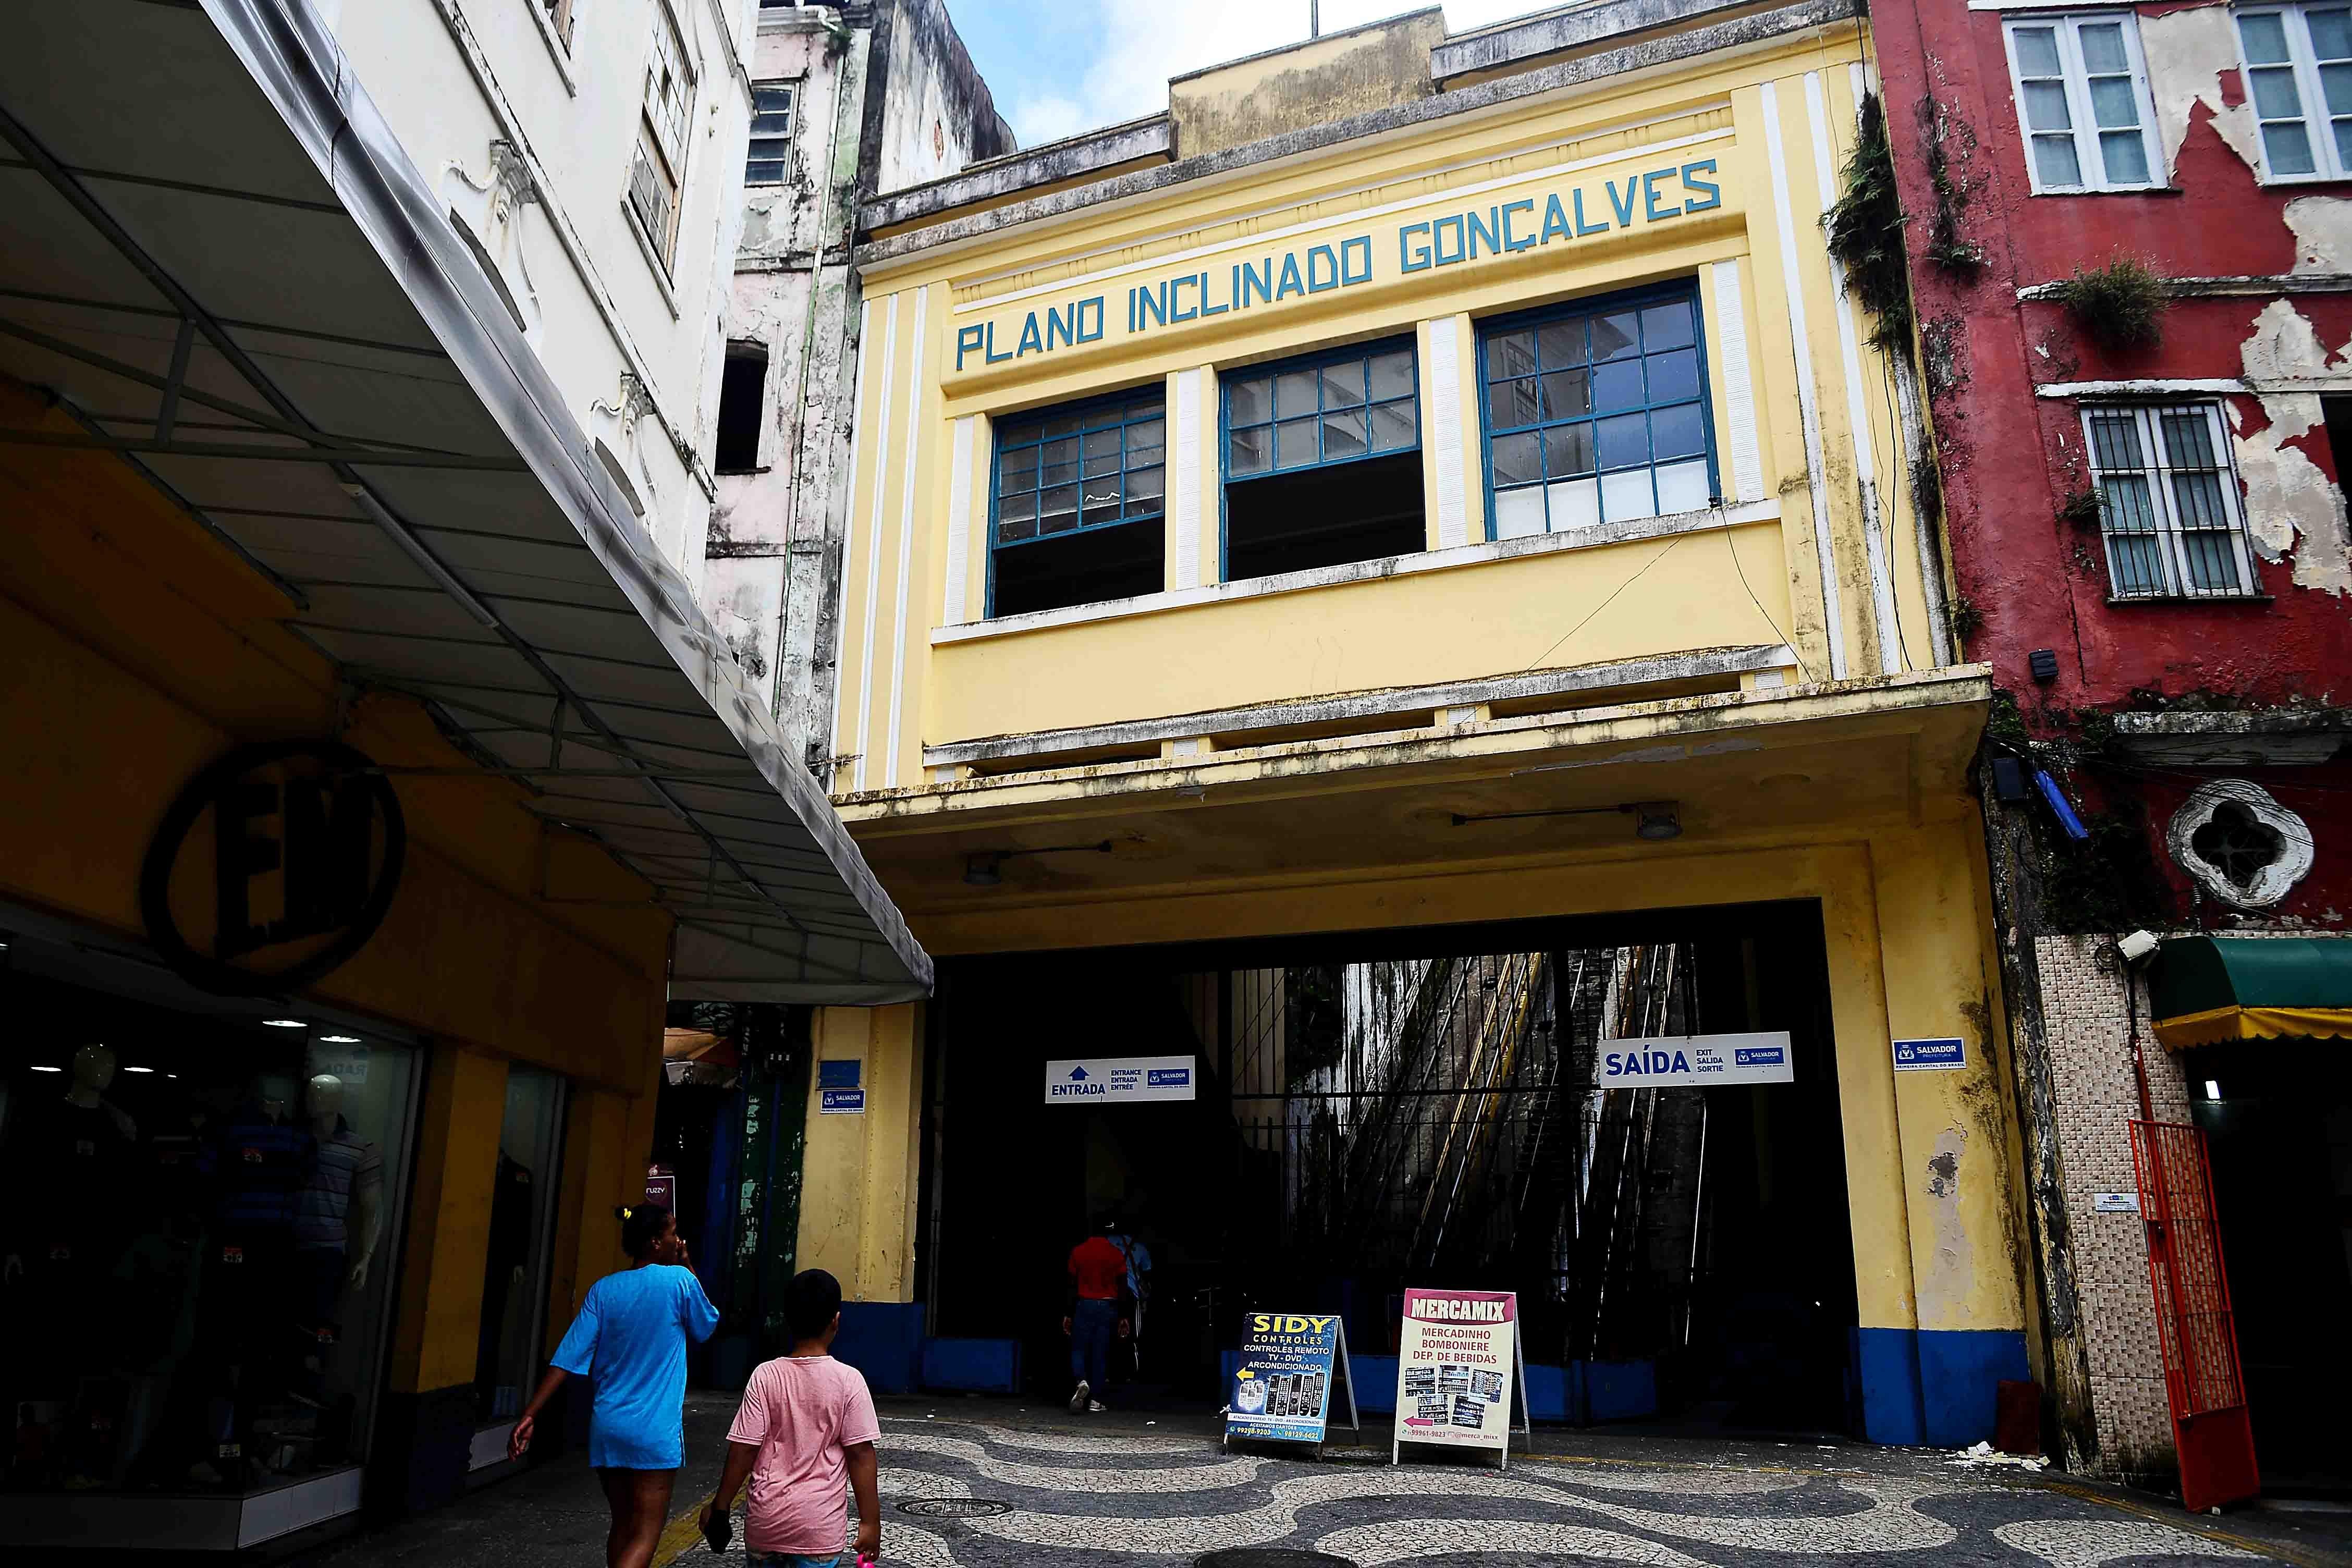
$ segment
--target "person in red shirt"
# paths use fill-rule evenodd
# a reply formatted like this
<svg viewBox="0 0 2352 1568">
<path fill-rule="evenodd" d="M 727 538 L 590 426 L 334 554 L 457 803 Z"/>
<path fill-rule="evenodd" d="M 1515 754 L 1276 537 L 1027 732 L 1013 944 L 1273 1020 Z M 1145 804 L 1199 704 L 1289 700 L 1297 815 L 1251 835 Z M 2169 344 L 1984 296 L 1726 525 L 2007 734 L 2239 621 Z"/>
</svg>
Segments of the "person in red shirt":
<svg viewBox="0 0 2352 1568">
<path fill-rule="evenodd" d="M 1123 1337 L 1131 1331 L 1124 1305 L 1127 1258 L 1108 1237 L 1108 1223 L 1095 1224 L 1088 1237 L 1070 1252 L 1067 1266 L 1073 1298 L 1072 1309 L 1063 1321 L 1064 1332 L 1071 1338 L 1072 1372 L 1077 1382 L 1068 1405 L 1073 1413 L 1101 1413 L 1107 1407 L 1094 1395 L 1105 1386 L 1113 1334 Z"/>
</svg>

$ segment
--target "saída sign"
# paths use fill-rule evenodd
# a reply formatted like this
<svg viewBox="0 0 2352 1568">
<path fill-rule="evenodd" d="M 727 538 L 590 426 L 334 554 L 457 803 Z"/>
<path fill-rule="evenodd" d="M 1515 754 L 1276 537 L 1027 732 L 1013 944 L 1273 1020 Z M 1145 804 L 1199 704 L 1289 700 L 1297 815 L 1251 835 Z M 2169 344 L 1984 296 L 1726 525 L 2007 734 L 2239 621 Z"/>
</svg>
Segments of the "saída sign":
<svg viewBox="0 0 2352 1568">
<path fill-rule="evenodd" d="M 205 991 L 226 995 L 268 995 L 310 984 L 349 960 L 368 942 L 389 910 L 405 857 L 404 820 L 391 784 L 365 755 L 338 742 L 294 741 L 239 746 L 196 773 L 166 812 L 145 855 L 139 886 L 142 915 L 151 940 L 172 970 Z"/>
</svg>

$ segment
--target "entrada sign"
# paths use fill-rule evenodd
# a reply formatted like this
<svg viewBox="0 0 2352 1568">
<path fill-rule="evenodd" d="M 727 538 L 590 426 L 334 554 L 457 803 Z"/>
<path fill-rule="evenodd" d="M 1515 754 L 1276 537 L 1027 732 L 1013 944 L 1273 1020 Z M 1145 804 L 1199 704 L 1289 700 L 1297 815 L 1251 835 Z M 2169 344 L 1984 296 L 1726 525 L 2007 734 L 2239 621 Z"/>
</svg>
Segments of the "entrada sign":
<svg viewBox="0 0 2352 1568">
<path fill-rule="evenodd" d="M 1045 1079 L 1045 1100 L 1050 1104 L 1085 1104 L 1189 1101 L 1196 1098 L 1195 1058 L 1179 1056 L 1133 1058 L 1083 1058 L 1047 1062 Z"/>
<path fill-rule="evenodd" d="M 1028 310 L 1016 327 L 1009 316 L 1001 340 L 995 320 L 964 324 L 955 333 L 954 371 L 992 366 L 1101 342 L 1114 315 L 1129 337 L 1372 283 L 1377 252 L 1391 257 L 1396 277 L 1529 251 L 1718 209 L 1725 205 L 1716 159 L 1706 158 L 1496 201 L 1400 224 L 1377 244 L 1372 234 L 1359 234 L 1279 252 L 1265 253 L 1128 288 L 1115 297 L 1101 293 L 1067 297 Z"/>
<path fill-rule="evenodd" d="M 146 931 L 166 963 L 190 983 L 219 995 L 268 995 L 309 984 L 346 962 L 366 943 L 389 910 L 405 857 L 404 820 L 391 784 L 367 757 L 340 742 L 293 741 L 240 746 L 198 772 L 165 813 L 142 863 L 140 893 Z"/>
</svg>

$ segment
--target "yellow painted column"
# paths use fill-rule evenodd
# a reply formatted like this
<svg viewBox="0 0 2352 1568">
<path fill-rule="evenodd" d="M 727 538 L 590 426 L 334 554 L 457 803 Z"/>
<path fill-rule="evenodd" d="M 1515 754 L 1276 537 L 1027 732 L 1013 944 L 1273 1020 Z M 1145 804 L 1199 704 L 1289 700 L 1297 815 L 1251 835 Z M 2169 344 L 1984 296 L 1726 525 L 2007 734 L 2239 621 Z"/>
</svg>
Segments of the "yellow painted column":
<svg viewBox="0 0 2352 1568">
<path fill-rule="evenodd" d="M 395 1489 L 409 1507 L 425 1507 L 455 1497 L 462 1489 L 476 1412 L 474 1389 L 486 1257 L 507 1073 L 505 1061 L 446 1045 L 435 1049 L 428 1066 L 392 1337 L 387 1398 L 372 1458 L 398 1479 Z"/>
<path fill-rule="evenodd" d="M 2026 1267 L 2008 1097 L 1987 1038 L 1995 979 L 1985 967 L 1983 934 L 1990 912 L 1961 824 L 1938 824 L 1874 840 L 1873 853 L 1893 1041 L 1959 1039 L 1964 1066 L 1894 1071 L 1911 1258 L 1917 1292 L 1920 1381 L 1925 1440 L 1941 1447 L 1964 1446 L 1992 1435 L 1996 1383 L 2030 1376 L 2021 1271 Z"/>
<path fill-rule="evenodd" d="M 920 1004 L 877 1008 L 819 1008 L 812 1026 L 815 1061 L 858 1062 L 866 1108 L 856 1114 L 825 1113 L 821 1093 L 813 1091 L 807 1115 L 796 1267 L 826 1269 L 839 1280 L 844 1294 L 843 1331 L 834 1353 L 860 1370 L 875 1388 L 907 1391 L 915 1385 L 922 1331 L 922 1308 L 914 1300 L 913 1255 L 919 1174 L 919 1141 L 925 1016 Z"/>
<path fill-rule="evenodd" d="M 866 1106 L 859 1114 L 827 1114 L 814 1093 L 808 1110 L 797 1258 L 801 1268 L 824 1268 L 839 1279 L 847 1300 L 903 1303 L 913 1300 L 914 1207 L 919 1185 L 923 1019 L 920 1004 L 878 1008 L 820 1008 L 813 1026 L 816 1061 L 857 1061 Z"/>
</svg>

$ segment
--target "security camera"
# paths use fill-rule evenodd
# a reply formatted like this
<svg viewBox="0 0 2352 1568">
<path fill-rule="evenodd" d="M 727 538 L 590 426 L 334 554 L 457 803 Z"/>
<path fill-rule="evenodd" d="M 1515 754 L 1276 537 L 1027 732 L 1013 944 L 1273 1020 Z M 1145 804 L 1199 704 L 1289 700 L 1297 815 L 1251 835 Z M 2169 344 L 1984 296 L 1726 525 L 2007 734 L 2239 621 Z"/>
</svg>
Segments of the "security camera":
<svg viewBox="0 0 2352 1568">
<path fill-rule="evenodd" d="M 2146 930 L 2137 930 L 2117 939 L 2117 950 L 2127 963 L 2137 964 L 2155 952 L 2159 944 L 2159 938 Z"/>
</svg>

